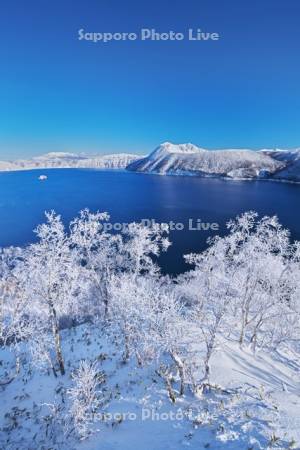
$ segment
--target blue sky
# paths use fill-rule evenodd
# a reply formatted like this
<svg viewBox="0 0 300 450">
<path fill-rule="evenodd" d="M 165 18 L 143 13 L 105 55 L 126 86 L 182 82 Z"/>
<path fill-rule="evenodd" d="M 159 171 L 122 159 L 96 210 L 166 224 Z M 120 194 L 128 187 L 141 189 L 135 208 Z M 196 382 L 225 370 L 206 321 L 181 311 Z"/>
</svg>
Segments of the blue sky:
<svg viewBox="0 0 300 450">
<path fill-rule="evenodd" d="M 1 3 L 0 53 L 0 159 L 32 156 L 50 151 L 100 152 L 127 151 L 146 153 L 163 141 L 190 142 L 209 148 L 242 147 L 289 147 L 300 146 L 300 26 L 300 0 L 167 0 L 25 0 L 11 0 Z M 204 31 L 219 32 L 222 38 L 216 42 L 169 41 L 165 42 L 112 42 L 108 44 L 86 42 L 77 40 L 78 29 L 103 32 L 137 32 L 142 28 L 154 28 L 158 31 L 186 32 L 187 28 L 199 28 Z"/>
</svg>

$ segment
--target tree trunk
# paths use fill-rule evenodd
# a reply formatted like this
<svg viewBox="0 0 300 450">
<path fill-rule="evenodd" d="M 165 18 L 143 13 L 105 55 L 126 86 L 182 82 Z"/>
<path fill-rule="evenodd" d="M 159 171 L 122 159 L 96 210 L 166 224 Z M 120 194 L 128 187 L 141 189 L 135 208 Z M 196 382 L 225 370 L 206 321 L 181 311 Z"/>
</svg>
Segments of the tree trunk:
<svg viewBox="0 0 300 450">
<path fill-rule="evenodd" d="M 176 353 L 172 352 L 171 351 L 171 356 L 177 367 L 180 379 L 180 395 L 181 397 L 184 393 L 185 386 L 185 382 L 184 365 L 181 359 Z"/>
<path fill-rule="evenodd" d="M 204 380 L 208 382 L 209 382 L 210 372 L 210 368 L 208 359 L 206 359 L 205 362 L 205 367 Z"/>
<path fill-rule="evenodd" d="M 242 315 L 242 324 L 240 336 L 239 340 L 239 344 L 242 346 L 244 342 L 245 336 L 245 332 L 248 321 L 249 307 L 249 303 L 251 296 L 251 292 L 249 295 L 250 287 L 249 285 L 250 281 L 250 271 L 247 276 L 245 293 L 244 296 L 241 309 Z"/>
<path fill-rule="evenodd" d="M 243 345 L 245 337 L 246 326 L 247 328 L 248 324 L 249 310 L 248 300 L 247 303 L 243 308 L 242 311 L 242 324 L 240 336 L 239 340 L 239 344 L 242 345 Z"/>
<path fill-rule="evenodd" d="M 213 354 L 215 339 L 215 334 L 213 334 L 208 344 L 207 345 L 207 350 L 206 357 L 204 361 L 204 376 L 202 382 L 203 385 L 208 384 L 210 384 L 210 367 L 209 363 L 212 355 Z"/>
<path fill-rule="evenodd" d="M 142 367 L 143 363 L 142 357 L 141 356 L 137 350 L 136 349 L 135 353 L 137 361 L 139 367 Z"/>
<path fill-rule="evenodd" d="M 57 360 L 58 362 L 61 375 L 64 375 L 65 373 L 64 363 L 61 346 L 61 342 L 58 323 L 56 312 L 52 301 L 49 302 L 49 307 L 51 319 L 53 338 L 54 336 L 55 347 Z"/>
<path fill-rule="evenodd" d="M 169 397 L 173 404 L 174 403 L 176 402 L 176 397 L 174 392 L 172 386 L 170 379 L 170 376 L 167 368 L 162 369 L 160 370 L 156 370 L 156 372 L 164 381 L 165 382 L 168 394 Z"/>
<path fill-rule="evenodd" d="M 104 281 L 103 284 L 102 289 L 102 293 L 104 305 L 104 318 L 107 319 L 108 317 L 109 309 L 108 292 L 107 286 L 107 282 Z"/>
<path fill-rule="evenodd" d="M 169 397 L 173 404 L 174 403 L 176 402 L 176 398 L 169 378 L 165 378 L 166 385 Z"/>
<path fill-rule="evenodd" d="M 252 349 L 254 354 L 256 352 L 257 342 L 257 334 L 259 330 L 263 320 L 262 316 L 256 325 L 254 329 L 253 334 L 250 340 L 251 345 L 252 343 Z"/>
<path fill-rule="evenodd" d="M 255 332 L 251 338 L 252 349 L 254 354 L 256 353 L 257 339 L 257 333 L 255 330 Z"/>
<path fill-rule="evenodd" d="M 127 327 L 125 325 L 124 334 L 124 347 L 125 347 L 123 355 L 123 362 L 126 363 L 128 362 L 130 355 L 129 339 L 127 331 Z"/>
<path fill-rule="evenodd" d="M 239 344 L 242 345 L 243 345 L 245 332 L 245 321 L 243 316 L 242 318 L 242 324 L 241 331 L 239 339 Z"/>
<path fill-rule="evenodd" d="M 104 300 L 104 317 L 107 318 L 108 316 L 108 299 L 105 295 Z"/>
</svg>

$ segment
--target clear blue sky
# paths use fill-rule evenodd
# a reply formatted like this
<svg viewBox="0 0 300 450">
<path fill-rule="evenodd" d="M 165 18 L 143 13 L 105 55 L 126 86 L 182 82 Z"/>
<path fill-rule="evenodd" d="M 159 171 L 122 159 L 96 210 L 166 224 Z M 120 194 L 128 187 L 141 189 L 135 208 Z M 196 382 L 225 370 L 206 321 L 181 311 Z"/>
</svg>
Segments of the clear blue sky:
<svg viewBox="0 0 300 450">
<path fill-rule="evenodd" d="M 300 0 L 44 0 L 6 0 L 1 2 L 0 55 L 0 159 L 30 156 L 50 151 L 75 151 L 100 152 L 123 151 L 147 152 L 162 141 L 191 142 L 207 148 L 242 147 L 291 147 L 300 145 Z M 220 32 L 221 40 L 217 42 L 115 42 L 108 44 L 95 44 L 77 40 L 78 30 L 136 32 L 142 27 L 155 28 L 159 31 L 185 31 L 189 28 Z"/>
</svg>

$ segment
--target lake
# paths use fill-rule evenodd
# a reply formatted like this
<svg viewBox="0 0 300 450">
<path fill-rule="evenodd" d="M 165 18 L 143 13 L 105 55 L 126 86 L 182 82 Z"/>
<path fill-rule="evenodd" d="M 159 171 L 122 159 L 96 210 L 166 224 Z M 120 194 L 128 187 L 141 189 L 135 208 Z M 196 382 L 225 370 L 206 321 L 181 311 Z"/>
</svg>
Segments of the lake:
<svg viewBox="0 0 300 450">
<path fill-rule="evenodd" d="M 111 216 L 111 222 L 125 223 L 147 219 L 153 219 L 159 222 L 174 222 L 184 229 L 170 231 L 171 248 L 159 260 L 164 272 L 176 274 L 188 269 L 181 255 L 202 250 L 206 247 L 207 238 L 216 234 L 224 235 L 226 231 L 226 221 L 245 211 L 255 210 L 262 215 L 277 215 L 284 226 L 290 229 L 293 239 L 300 239 L 300 185 L 262 181 L 230 181 L 219 179 L 152 175 L 122 171 L 108 171 L 81 169 L 49 169 L 14 172 L 0 172 L 0 246 L 16 245 L 21 246 L 35 240 L 32 230 L 44 220 L 44 211 L 53 209 L 63 217 L 66 224 L 82 209 L 87 207 L 92 211 L 108 211 Z M 220 230 L 189 230 L 189 219 L 195 229 L 197 224 L 217 224 Z M 38 178 L 41 174 L 49 176 L 47 180 L 41 182 Z"/>
</svg>

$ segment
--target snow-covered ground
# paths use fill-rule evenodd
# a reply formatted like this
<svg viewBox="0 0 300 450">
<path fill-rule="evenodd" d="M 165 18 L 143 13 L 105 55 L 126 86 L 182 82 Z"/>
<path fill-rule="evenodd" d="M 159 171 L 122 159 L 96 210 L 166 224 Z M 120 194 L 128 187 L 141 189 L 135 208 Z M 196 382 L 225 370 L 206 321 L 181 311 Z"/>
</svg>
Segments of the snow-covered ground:
<svg viewBox="0 0 300 450">
<path fill-rule="evenodd" d="M 134 448 L 141 450 L 196 449 L 276 449 L 300 448 L 300 398 L 299 394 L 300 382 L 299 376 L 300 360 L 283 353 L 271 355 L 260 352 L 255 356 L 247 347 L 241 349 L 236 343 L 226 340 L 220 343 L 212 359 L 212 380 L 218 387 L 197 397 L 188 392 L 182 397 L 178 397 L 174 404 L 169 400 L 164 384 L 152 365 L 137 368 L 133 360 L 123 365 L 121 350 L 110 343 L 96 326 L 82 325 L 76 328 L 63 331 L 63 352 L 66 357 L 67 374 L 55 378 L 50 371 L 33 371 L 28 363 L 22 366 L 18 377 L 10 384 L 1 388 L 0 448 L 4 450 L 70 449 L 99 450 L 130 450 Z M 78 367 L 80 360 L 96 361 L 100 372 L 104 373 L 105 380 L 101 386 L 103 402 L 99 414 L 107 415 L 92 426 L 94 432 L 87 440 L 79 441 L 64 429 L 59 417 L 67 413 L 68 404 L 67 391 L 72 385 L 71 373 Z M 1 351 L 1 373 L 12 370 L 6 351 Z M 56 405 L 58 412 L 53 414 L 52 405 Z"/>
</svg>

